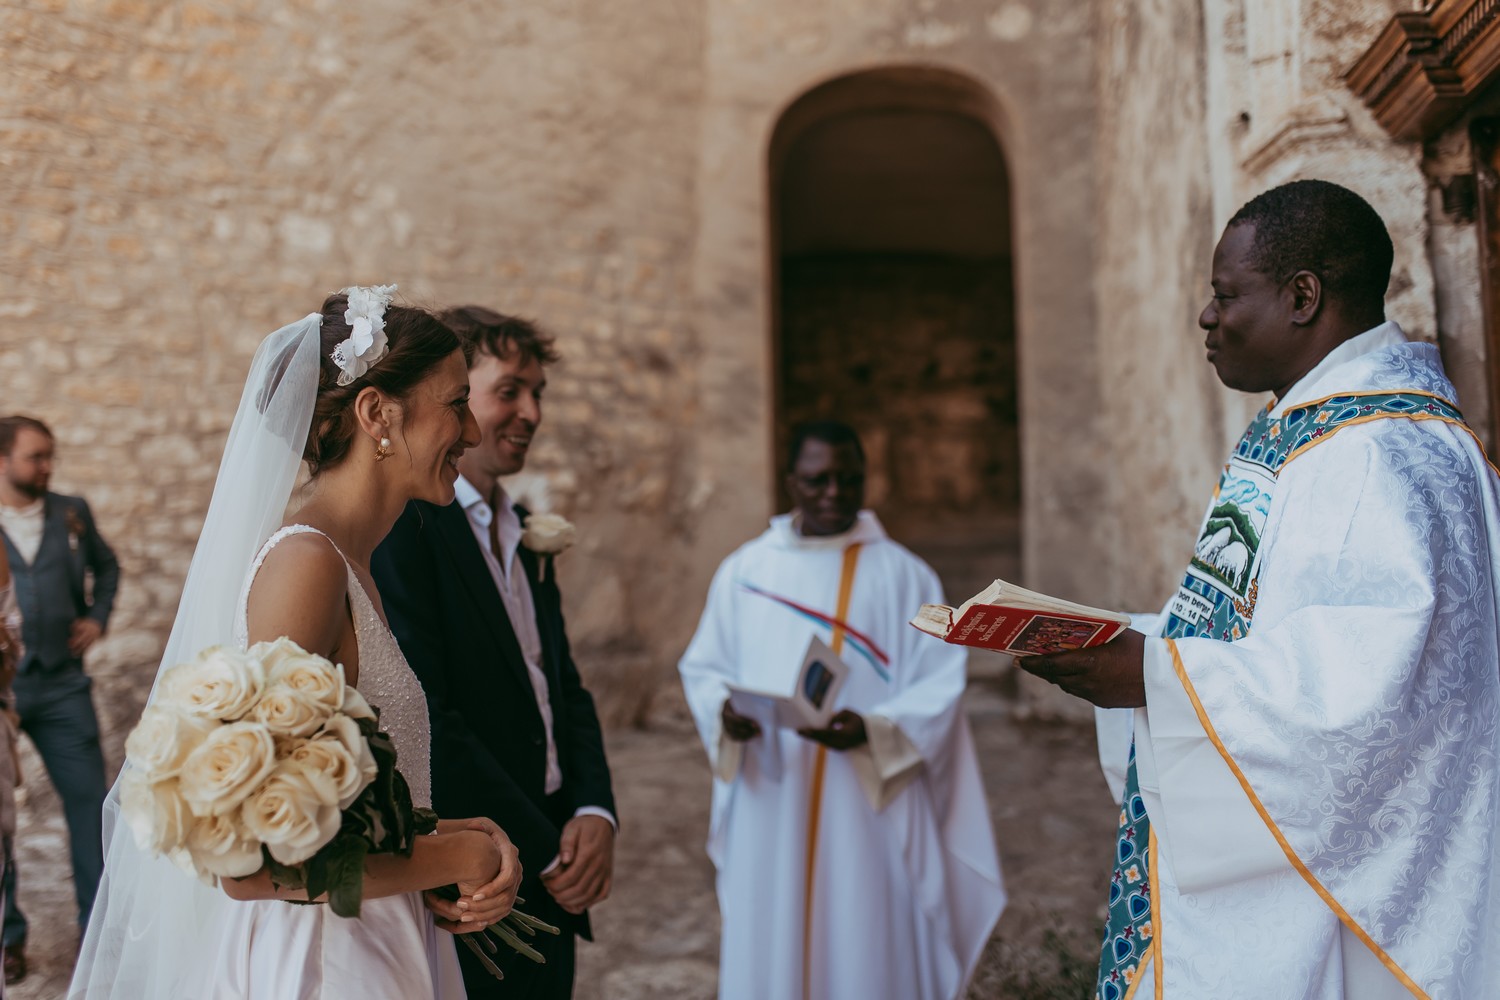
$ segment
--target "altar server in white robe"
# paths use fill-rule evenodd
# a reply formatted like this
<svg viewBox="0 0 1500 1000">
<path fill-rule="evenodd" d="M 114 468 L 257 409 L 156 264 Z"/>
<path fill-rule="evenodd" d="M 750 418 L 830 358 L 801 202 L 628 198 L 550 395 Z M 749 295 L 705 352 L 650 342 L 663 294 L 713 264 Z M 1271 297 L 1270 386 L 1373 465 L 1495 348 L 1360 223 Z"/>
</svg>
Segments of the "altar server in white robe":
<svg viewBox="0 0 1500 1000">
<path fill-rule="evenodd" d="M 1235 449 L 1223 471 L 1181 587 L 1163 612 L 1105 647 L 1023 664 L 1095 704 L 1135 710 L 1100 717 L 1101 756 L 1123 805 L 1098 991 L 1101 997 L 1237 998 L 1475 998 L 1500 996 L 1500 559 L 1500 481 L 1463 417 L 1435 346 L 1410 342 L 1383 314 L 1393 248 L 1380 217 L 1358 195 L 1326 182 L 1300 181 L 1259 195 L 1231 220 L 1213 257 L 1213 298 L 1201 316 L 1210 361 L 1227 387 L 1276 394 Z"/>
<path fill-rule="evenodd" d="M 726 1000 L 945 1000 L 959 997 L 1005 904 L 998 859 L 970 731 L 960 703 L 965 684 L 965 653 L 912 629 L 906 622 L 923 603 L 941 603 L 941 585 L 930 567 L 887 536 L 873 513 L 862 510 L 865 461 L 858 437 L 842 423 L 818 422 L 795 430 L 787 485 L 796 509 L 726 559 L 713 580 L 699 628 L 679 665 L 686 693 L 715 772 L 709 853 L 717 869 L 722 928 L 719 997 Z M 812 636 L 828 641 L 850 669 L 827 730 L 799 732 L 740 716 L 728 705 L 728 682 L 763 690 L 791 685 Z"/>
</svg>

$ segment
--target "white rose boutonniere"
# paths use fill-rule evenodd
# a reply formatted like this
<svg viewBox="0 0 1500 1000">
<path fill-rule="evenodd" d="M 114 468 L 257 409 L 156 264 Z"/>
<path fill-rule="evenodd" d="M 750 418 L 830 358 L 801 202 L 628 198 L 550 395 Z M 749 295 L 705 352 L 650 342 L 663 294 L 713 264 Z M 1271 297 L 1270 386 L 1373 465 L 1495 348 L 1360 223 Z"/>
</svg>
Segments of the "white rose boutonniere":
<svg viewBox="0 0 1500 1000">
<path fill-rule="evenodd" d="M 576 541 L 576 527 L 561 515 L 550 513 L 529 514 L 524 521 L 521 543 L 524 547 L 541 556 L 547 557 L 539 567 L 540 580 L 545 580 L 547 567 L 555 556 L 570 547 Z"/>
</svg>

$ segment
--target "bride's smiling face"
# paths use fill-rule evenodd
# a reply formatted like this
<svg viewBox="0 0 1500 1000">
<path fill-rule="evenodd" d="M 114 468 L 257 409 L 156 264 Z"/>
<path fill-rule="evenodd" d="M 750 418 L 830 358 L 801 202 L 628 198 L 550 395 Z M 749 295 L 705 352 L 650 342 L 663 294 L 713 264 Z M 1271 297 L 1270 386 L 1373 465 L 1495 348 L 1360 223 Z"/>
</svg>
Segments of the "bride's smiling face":
<svg viewBox="0 0 1500 1000">
<path fill-rule="evenodd" d="M 455 351 L 414 387 L 403 402 L 401 422 L 392 435 L 393 455 L 382 464 L 398 469 L 408 469 L 411 480 L 407 485 L 409 497 L 445 506 L 454 500 L 454 484 L 458 475 L 458 460 L 464 451 L 476 445 L 480 439 L 479 429 L 469 406 L 470 383 L 462 351 Z"/>
</svg>

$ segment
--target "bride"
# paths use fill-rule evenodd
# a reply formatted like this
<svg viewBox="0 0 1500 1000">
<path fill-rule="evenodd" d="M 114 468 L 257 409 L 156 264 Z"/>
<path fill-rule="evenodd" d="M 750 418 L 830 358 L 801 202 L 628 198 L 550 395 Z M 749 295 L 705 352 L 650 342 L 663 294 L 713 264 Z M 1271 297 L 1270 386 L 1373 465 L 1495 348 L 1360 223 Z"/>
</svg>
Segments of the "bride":
<svg viewBox="0 0 1500 1000">
<path fill-rule="evenodd" d="M 380 714 L 416 806 L 430 806 L 429 725 L 424 694 L 384 621 L 369 569 L 370 555 L 411 498 L 445 505 L 453 500 L 458 456 L 480 438 L 468 406 L 467 368 L 455 335 L 422 310 L 389 306 L 390 285 L 331 295 L 320 311 L 267 337 L 257 352 L 226 447 L 213 497 L 162 662 L 163 670 L 215 643 L 248 644 L 284 636 L 338 664 Z M 118 783 L 105 805 L 106 869 L 68 996 L 80 998 L 252 998 L 258 1000 L 461 998 L 464 992 L 451 932 L 475 931 L 509 913 L 521 875 L 517 852 L 503 832 L 488 819 L 440 820 L 436 833 L 418 839 L 411 856 L 371 855 L 366 861 L 361 917 L 341 919 L 323 905 L 306 905 L 306 893 L 278 890 L 265 871 L 212 888 L 138 849 L 119 815 Z M 302 460 L 311 472 L 304 503 L 277 531 Z M 462 896 L 453 903 L 423 892 L 456 882 Z"/>
</svg>

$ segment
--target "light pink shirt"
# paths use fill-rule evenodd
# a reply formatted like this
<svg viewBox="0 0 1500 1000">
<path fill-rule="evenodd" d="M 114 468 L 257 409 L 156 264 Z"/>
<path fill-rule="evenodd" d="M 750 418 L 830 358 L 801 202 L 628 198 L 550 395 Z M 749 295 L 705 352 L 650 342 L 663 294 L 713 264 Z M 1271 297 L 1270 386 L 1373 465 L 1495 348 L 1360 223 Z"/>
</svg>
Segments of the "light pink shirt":
<svg viewBox="0 0 1500 1000">
<path fill-rule="evenodd" d="M 532 689 L 544 724 L 547 758 L 544 791 L 553 795 L 563 783 L 554 736 L 554 721 L 546 677 L 542 666 L 543 654 L 530 582 L 516 557 L 523 532 L 519 517 L 503 488 L 497 487 L 498 520 L 495 527 L 502 552 L 493 552 L 490 539 L 490 521 L 497 516 L 488 502 L 462 475 L 455 481 L 456 498 L 462 507 L 505 607 L 525 662 Z M 597 815 L 607 819 L 617 829 L 617 820 L 605 809 L 593 806 L 581 806 L 574 815 Z"/>
</svg>

